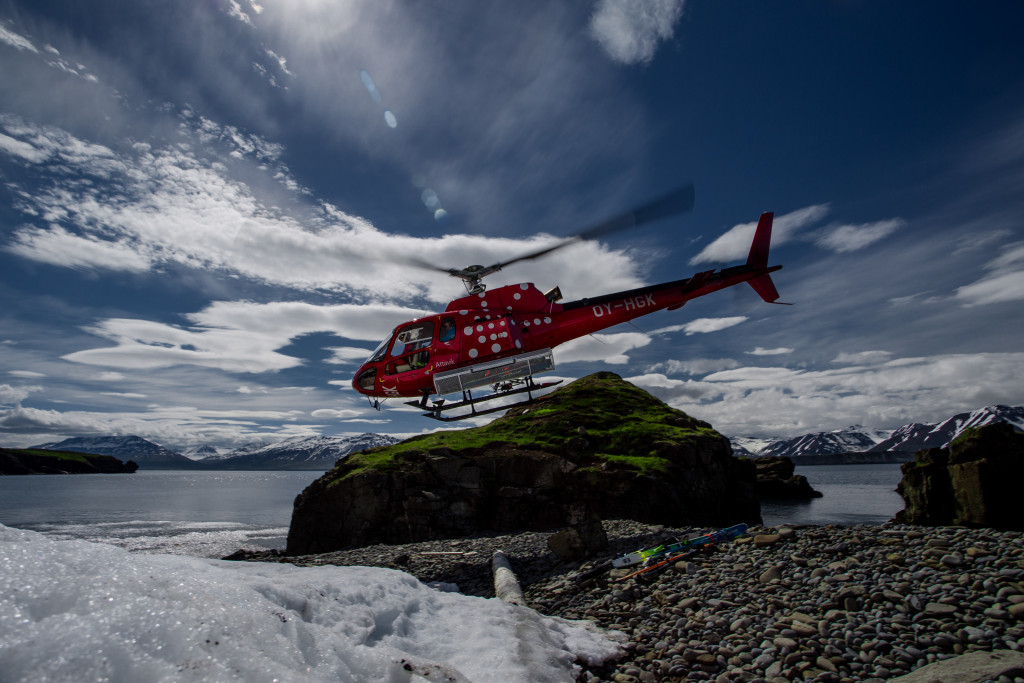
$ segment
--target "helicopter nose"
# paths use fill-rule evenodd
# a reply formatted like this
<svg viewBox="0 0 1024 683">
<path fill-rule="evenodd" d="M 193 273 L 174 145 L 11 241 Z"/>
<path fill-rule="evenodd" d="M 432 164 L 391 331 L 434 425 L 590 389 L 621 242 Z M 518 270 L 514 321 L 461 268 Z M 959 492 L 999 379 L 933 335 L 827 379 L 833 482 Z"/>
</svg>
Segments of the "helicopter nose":
<svg viewBox="0 0 1024 683">
<path fill-rule="evenodd" d="M 358 392 L 368 395 L 372 395 L 376 383 L 377 371 L 376 366 L 368 365 L 364 365 L 359 369 L 354 378 L 352 384 L 353 388 Z"/>
</svg>

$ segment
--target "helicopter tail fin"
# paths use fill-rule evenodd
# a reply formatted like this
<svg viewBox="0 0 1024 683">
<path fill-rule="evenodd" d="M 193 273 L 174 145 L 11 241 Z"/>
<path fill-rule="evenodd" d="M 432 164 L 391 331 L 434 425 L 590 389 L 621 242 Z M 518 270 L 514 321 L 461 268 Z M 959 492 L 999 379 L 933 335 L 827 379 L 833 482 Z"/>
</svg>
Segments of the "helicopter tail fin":
<svg viewBox="0 0 1024 683">
<path fill-rule="evenodd" d="M 760 217 L 747 259 L 747 266 L 754 268 L 767 268 L 773 218 L 773 212 L 765 212 Z M 779 295 L 769 274 L 766 273 L 747 281 L 764 301 L 770 303 L 776 303 Z"/>
<path fill-rule="evenodd" d="M 747 265 L 758 268 L 763 268 L 767 266 L 773 219 L 773 212 L 765 212 L 760 217 L 751 246 L 748 256 Z"/>
</svg>

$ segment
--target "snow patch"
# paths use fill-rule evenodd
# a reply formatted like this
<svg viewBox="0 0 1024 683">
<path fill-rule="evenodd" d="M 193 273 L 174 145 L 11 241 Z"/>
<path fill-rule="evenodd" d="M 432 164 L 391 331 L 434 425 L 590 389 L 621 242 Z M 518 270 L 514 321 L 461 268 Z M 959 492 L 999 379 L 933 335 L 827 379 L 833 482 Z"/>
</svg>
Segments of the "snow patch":
<svg viewBox="0 0 1024 683">
<path fill-rule="evenodd" d="M 43 535 L 0 526 L 0 652 L 4 681 L 77 680 L 273 681 L 366 681 L 405 682 L 430 672 L 429 680 L 500 682 L 572 681 L 577 661 L 597 664 L 621 654 L 613 637 L 584 622 L 569 622 L 502 602 L 433 590 L 405 572 L 365 567 L 303 567 L 266 563 L 236 563 L 178 556 L 131 554 L 121 548 L 81 541 L 55 541 Z"/>
</svg>

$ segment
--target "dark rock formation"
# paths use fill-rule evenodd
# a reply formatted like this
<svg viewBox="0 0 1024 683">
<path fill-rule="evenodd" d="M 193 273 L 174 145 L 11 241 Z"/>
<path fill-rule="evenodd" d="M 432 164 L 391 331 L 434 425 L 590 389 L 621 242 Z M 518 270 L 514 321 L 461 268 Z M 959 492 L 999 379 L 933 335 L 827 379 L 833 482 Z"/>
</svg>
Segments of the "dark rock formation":
<svg viewBox="0 0 1024 683">
<path fill-rule="evenodd" d="M 731 457 L 729 442 L 708 425 L 670 407 L 611 373 L 596 373 L 562 388 L 535 405 L 515 408 L 485 427 L 418 436 L 396 445 L 354 453 L 308 487 L 296 499 L 287 545 L 288 554 L 308 554 L 377 543 L 398 543 L 465 536 L 484 531 L 501 533 L 558 529 L 579 519 L 628 519 L 655 524 L 726 526 L 737 522 L 760 522 L 753 464 Z"/>
<path fill-rule="evenodd" d="M 1024 530 L 1024 508 L 1018 498 L 1020 481 L 1024 480 L 1024 434 L 1017 432 L 1009 424 L 994 424 L 966 431 L 946 448 L 934 448 L 916 452 L 914 461 L 901 465 L 902 477 L 897 489 L 905 503 L 905 509 L 897 513 L 896 520 L 905 523 L 927 525 L 959 525 L 973 527 L 988 527 L 1000 530 Z"/>
<path fill-rule="evenodd" d="M 78 474 L 101 473 L 133 473 L 138 469 L 138 465 L 130 460 L 126 463 L 112 456 L 53 451 L 37 451 L 21 449 L 8 449 L 0 448 L 0 475 L 37 474 Z"/>
<path fill-rule="evenodd" d="M 788 457 L 773 457 L 768 456 L 749 458 L 756 468 L 757 484 L 756 489 L 760 499 L 808 499 L 822 496 L 822 493 L 815 490 L 811 487 L 806 477 L 802 475 L 795 475 L 795 463 Z"/>
</svg>

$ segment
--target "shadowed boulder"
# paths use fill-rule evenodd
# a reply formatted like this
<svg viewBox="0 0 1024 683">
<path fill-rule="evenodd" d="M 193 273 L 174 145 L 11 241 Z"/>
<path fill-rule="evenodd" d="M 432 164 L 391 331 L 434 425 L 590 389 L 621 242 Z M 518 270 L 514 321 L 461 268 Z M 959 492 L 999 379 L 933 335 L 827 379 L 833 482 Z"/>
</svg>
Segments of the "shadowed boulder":
<svg viewBox="0 0 1024 683">
<path fill-rule="evenodd" d="M 960 525 L 972 527 L 988 527 L 1000 530 L 1024 530 L 1024 508 L 1018 499 L 1020 483 L 1024 478 L 1024 435 L 1008 424 L 1001 423 L 967 430 L 946 448 L 934 448 L 916 452 L 914 461 L 901 465 L 902 477 L 896 491 L 904 498 L 905 508 L 897 514 L 896 520 L 903 523 L 927 525 Z"/>
<path fill-rule="evenodd" d="M 804 500 L 818 497 L 822 497 L 822 493 L 812 488 L 804 475 L 795 475 L 795 465 L 792 459 L 786 456 L 766 456 L 750 458 L 756 469 L 757 477 L 757 494 L 762 499 L 789 499 Z"/>
</svg>

